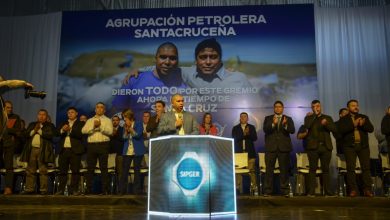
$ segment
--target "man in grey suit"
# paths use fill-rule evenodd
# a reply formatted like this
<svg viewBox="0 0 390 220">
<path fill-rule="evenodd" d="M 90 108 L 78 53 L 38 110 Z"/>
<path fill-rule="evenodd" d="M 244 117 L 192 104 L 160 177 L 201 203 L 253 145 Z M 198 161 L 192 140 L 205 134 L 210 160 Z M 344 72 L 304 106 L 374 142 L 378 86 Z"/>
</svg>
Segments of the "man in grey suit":
<svg viewBox="0 0 390 220">
<path fill-rule="evenodd" d="M 265 161 L 266 165 L 265 184 L 265 191 L 264 196 L 268 196 L 272 193 L 273 179 L 273 175 L 275 167 L 276 159 L 278 159 L 280 170 L 280 186 L 282 195 L 287 196 L 289 195 L 289 187 L 288 183 L 290 162 L 290 153 L 292 149 L 292 145 L 290 135 L 294 133 L 295 129 L 294 124 L 292 118 L 283 114 L 284 106 L 281 101 L 276 101 L 274 104 L 274 114 L 265 117 L 263 128 L 265 135 Z"/>
<path fill-rule="evenodd" d="M 320 159 L 321 165 L 324 192 L 326 196 L 333 196 L 333 192 L 330 191 L 329 165 L 330 163 L 333 147 L 330 136 L 330 132 L 336 133 L 336 126 L 331 117 L 322 113 L 321 108 L 321 104 L 319 100 L 313 100 L 311 104 L 312 112 L 308 113 L 304 120 L 304 126 L 306 129 L 307 136 L 306 137 L 306 141 L 307 145 L 305 150 L 308 156 L 309 162 L 309 190 L 307 194 L 309 196 L 314 196 L 316 183 L 315 180 L 316 172 L 318 165 L 318 159 Z"/>
<path fill-rule="evenodd" d="M 199 134 L 199 126 L 196 120 L 192 114 L 188 112 L 184 111 L 183 106 L 184 108 L 184 100 L 183 96 L 179 94 L 174 94 L 171 99 L 172 107 L 172 111 L 163 114 L 158 125 L 157 129 L 157 133 L 160 135 L 195 135 Z"/>
</svg>

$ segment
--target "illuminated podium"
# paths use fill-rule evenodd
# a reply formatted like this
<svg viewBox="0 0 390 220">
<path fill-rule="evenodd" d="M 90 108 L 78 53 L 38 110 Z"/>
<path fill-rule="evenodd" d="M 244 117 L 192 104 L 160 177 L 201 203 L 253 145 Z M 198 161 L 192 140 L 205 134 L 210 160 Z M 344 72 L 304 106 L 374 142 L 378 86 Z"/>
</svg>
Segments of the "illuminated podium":
<svg viewBox="0 0 390 220">
<path fill-rule="evenodd" d="M 174 135 L 172 136 L 164 136 L 150 140 L 149 158 L 148 211 L 149 214 L 169 215 L 181 215 L 204 216 L 224 214 L 236 214 L 236 203 L 234 165 L 234 156 L 233 139 L 206 135 L 202 135 L 180 136 Z"/>
</svg>

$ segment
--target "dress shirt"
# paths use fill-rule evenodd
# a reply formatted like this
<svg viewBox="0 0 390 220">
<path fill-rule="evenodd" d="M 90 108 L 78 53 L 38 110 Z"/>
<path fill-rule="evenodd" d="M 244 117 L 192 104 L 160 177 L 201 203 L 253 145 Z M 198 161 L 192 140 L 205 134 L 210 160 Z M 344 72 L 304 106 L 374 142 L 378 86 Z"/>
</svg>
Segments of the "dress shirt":
<svg viewBox="0 0 390 220">
<path fill-rule="evenodd" d="M 176 120 L 180 118 L 183 120 L 183 121 L 184 124 L 184 118 L 182 117 L 184 117 L 182 112 L 179 113 L 178 111 L 177 113 L 175 109 L 172 110 L 176 113 L 175 114 Z M 183 123 L 182 125 L 178 133 L 178 135 L 185 135 L 184 127 L 183 125 L 184 125 Z"/>
<path fill-rule="evenodd" d="M 84 134 L 88 134 L 88 143 L 95 143 L 106 142 L 110 141 L 110 137 L 108 136 L 111 136 L 113 132 L 113 127 L 111 119 L 110 119 L 104 115 L 100 116 L 95 115 L 95 116 L 89 119 L 88 119 L 86 123 L 82 129 L 82 133 Z M 100 119 L 101 124 L 100 127 L 95 128 L 94 125 L 94 121 Z"/>
<path fill-rule="evenodd" d="M 73 125 L 76 120 L 68 120 L 68 124 L 70 128 L 71 129 L 67 132 L 67 136 L 65 138 L 64 144 L 64 148 L 71 148 L 71 143 L 70 138 L 69 134 L 70 136 L 71 130 Z M 65 131 L 64 132 L 61 128 L 61 133 L 64 133 Z"/>
<path fill-rule="evenodd" d="M 241 124 L 241 127 L 244 134 L 245 127 L 246 129 L 247 124 Z M 245 140 L 244 138 L 243 141 L 243 146 L 242 144 L 243 148 L 244 153 L 246 151 Z"/>
<path fill-rule="evenodd" d="M 43 125 L 41 124 L 40 123 L 40 128 L 36 133 L 35 130 L 32 130 L 30 134 L 30 136 L 33 136 L 32 143 L 32 147 L 39 148 L 40 148 L 40 146 L 41 142 L 40 137 L 42 134 L 42 129 Z"/>
</svg>

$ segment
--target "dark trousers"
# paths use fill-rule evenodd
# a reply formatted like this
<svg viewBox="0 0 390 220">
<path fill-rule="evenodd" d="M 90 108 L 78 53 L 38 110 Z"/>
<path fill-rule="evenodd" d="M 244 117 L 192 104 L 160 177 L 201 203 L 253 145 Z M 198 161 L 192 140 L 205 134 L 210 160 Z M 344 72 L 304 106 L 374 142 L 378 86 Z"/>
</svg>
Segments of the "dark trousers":
<svg viewBox="0 0 390 220">
<path fill-rule="evenodd" d="M 64 148 L 59 156 L 59 191 L 63 191 L 65 190 L 65 186 L 67 182 L 67 176 L 69 168 L 72 172 L 71 177 L 71 181 L 70 188 L 71 192 L 76 192 L 79 190 L 80 174 L 81 158 L 81 154 L 76 154 L 70 149 L 72 148 Z"/>
<path fill-rule="evenodd" d="M 356 181 L 356 175 L 355 171 L 356 163 L 356 158 L 359 157 L 360 167 L 361 165 L 363 184 L 364 190 L 369 190 L 371 189 L 371 185 L 372 179 L 371 181 L 370 164 L 370 152 L 369 147 L 364 147 L 359 144 L 355 144 L 355 146 L 348 147 L 344 147 L 344 152 L 346 161 L 347 171 L 347 187 L 352 191 L 358 191 L 358 189 Z"/>
<path fill-rule="evenodd" d="M 120 192 L 123 194 L 127 193 L 128 179 L 129 171 L 131 163 L 134 159 L 133 165 L 134 171 L 134 177 L 133 192 L 136 194 L 141 193 L 142 191 L 140 184 L 140 172 L 141 164 L 143 159 L 143 155 L 139 156 L 133 155 L 129 156 L 124 154 L 123 159 L 123 164 L 122 177 L 120 183 Z"/>
<path fill-rule="evenodd" d="M 265 155 L 266 170 L 265 177 L 265 181 L 264 185 L 265 187 L 265 191 L 264 189 L 265 194 L 271 194 L 273 190 L 273 179 L 276 160 L 277 158 L 278 160 L 280 172 L 280 183 L 281 193 L 285 195 L 289 193 L 289 175 L 290 157 L 290 153 L 288 152 L 283 152 L 277 151 L 275 152 L 266 152 Z"/>
<path fill-rule="evenodd" d="M 328 195 L 332 194 L 331 190 L 330 189 L 329 166 L 332 152 L 326 148 L 327 147 L 323 144 L 319 144 L 316 150 L 307 150 L 308 159 L 309 161 L 309 172 L 308 176 L 309 188 L 308 194 L 314 194 L 315 192 L 315 187 L 316 183 L 315 179 L 316 175 L 316 171 L 318 167 L 318 159 L 320 159 L 321 168 L 322 172 L 322 177 L 324 193 Z"/>
<path fill-rule="evenodd" d="M 101 142 L 99 143 L 88 143 L 87 154 L 87 168 L 88 170 L 86 176 L 86 181 L 87 193 L 91 193 L 93 184 L 94 173 L 96 166 L 97 160 L 99 160 L 99 167 L 101 172 L 102 186 L 102 192 L 107 194 L 108 190 L 108 181 L 109 183 L 108 174 L 108 170 L 107 166 L 108 166 L 109 143 L 110 142 Z"/>
<path fill-rule="evenodd" d="M 116 155 L 115 162 L 116 179 L 116 185 L 117 187 L 116 192 L 119 193 L 121 192 L 119 186 L 120 182 L 122 178 L 123 172 L 123 156 L 117 153 Z"/>
<path fill-rule="evenodd" d="M 9 146 L 7 147 L 2 147 L 2 152 L 0 155 L 2 157 L 4 165 L 5 171 L 6 169 L 5 178 L 5 187 L 13 189 L 13 179 L 14 175 L 13 170 L 13 158 L 15 150 L 15 147 L 13 146 Z"/>
</svg>

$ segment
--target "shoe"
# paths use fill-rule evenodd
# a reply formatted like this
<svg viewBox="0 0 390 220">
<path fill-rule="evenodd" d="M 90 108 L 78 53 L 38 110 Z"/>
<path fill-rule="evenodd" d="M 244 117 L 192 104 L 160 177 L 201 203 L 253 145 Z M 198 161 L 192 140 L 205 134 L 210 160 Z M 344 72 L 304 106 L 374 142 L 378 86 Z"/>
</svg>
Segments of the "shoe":
<svg viewBox="0 0 390 220">
<path fill-rule="evenodd" d="M 336 197 L 336 195 L 334 193 L 328 192 L 327 193 L 326 192 L 324 196 L 327 197 Z"/>
<path fill-rule="evenodd" d="M 110 194 L 107 192 L 103 192 L 98 195 L 100 196 L 105 196 Z"/>
<path fill-rule="evenodd" d="M 92 195 L 92 191 L 88 189 L 87 188 L 84 192 L 84 193 L 81 194 L 83 195 Z"/>
<path fill-rule="evenodd" d="M 315 196 L 315 194 L 312 194 L 310 193 L 305 196 L 310 197 L 314 198 Z"/>
<path fill-rule="evenodd" d="M 64 195 L 64 191 L 60 190 L 61 191 L 57 191 L 55 194 L 55 196 Z"/>
<path fill-rule="evenodd" d="M 24 191 L 19 194 L 21 195 L 32 195 L 36 193 L 33 191 Z"/>
<path fill-rule="evenodd" d="M 365 190 L 364 192 L 364 196 L 369 197 L 373 197 L 374 196 L 372 192 L 369 190 Z"/>
<path fill-rule="evenodd" d="M 82 193 L 78 191 L 76 191 L 72 193 L 72 196 L 78 196 L 82 195 Z"/>
<path fill-rule="evenodd" d="M 353 190 L 349 193 L 350 198 L 351 197 L 356 197 L 357 196 L 357 192 Z"/>
<path fill-rule="evenodd" d="M 40 195 L 44 195 L 42 196 L 47 195 L 48 195 L 47 191 L 42 191 L 41 190 Z"/>
<path fill-rule="evenodd" d="M 4 190 L 4 195 L 12 195 L 13 193 L 12 194 L 12 189 L 9 187 L 5 187 Z"/>
<path fill-rule="evenodd" d="M 267 193 L 263 194 L 263 197 L 271 197 L 271 195 L 269 194 L 265 194 Z"/>
</svg>

